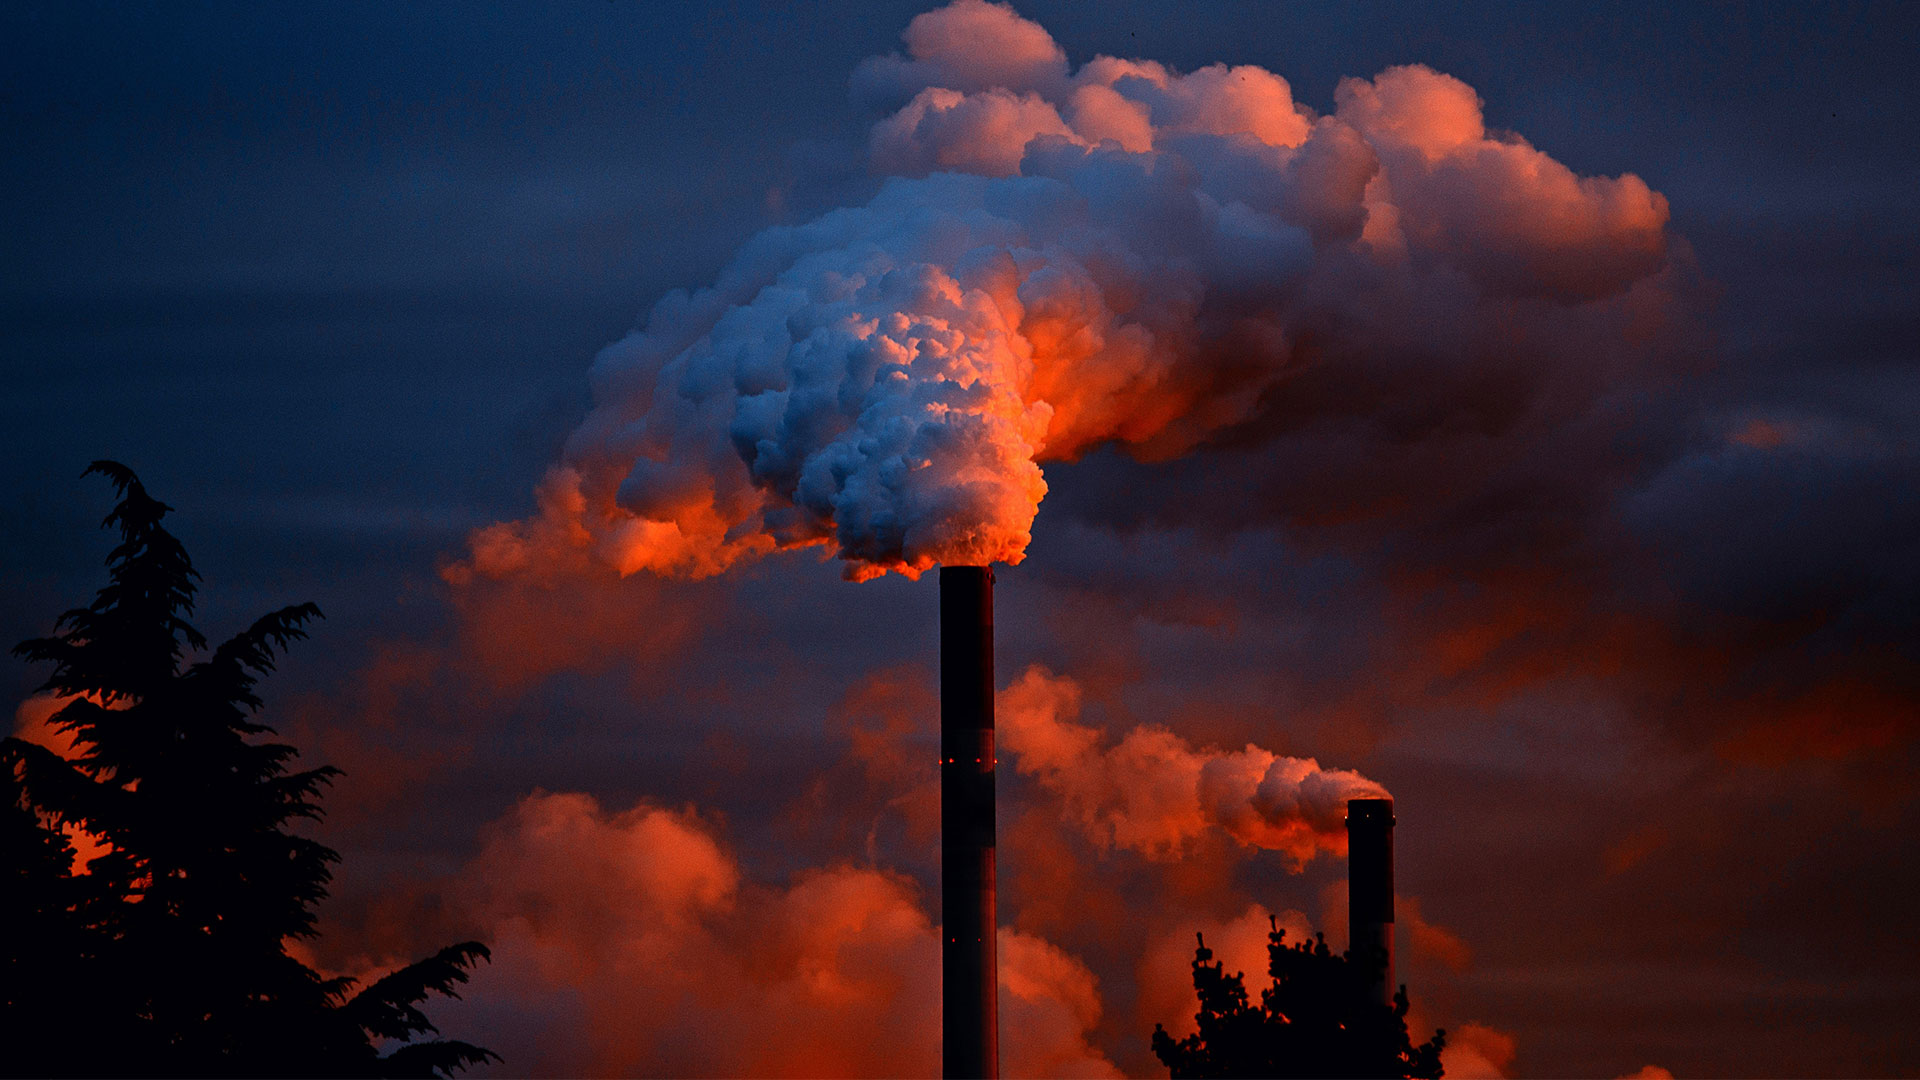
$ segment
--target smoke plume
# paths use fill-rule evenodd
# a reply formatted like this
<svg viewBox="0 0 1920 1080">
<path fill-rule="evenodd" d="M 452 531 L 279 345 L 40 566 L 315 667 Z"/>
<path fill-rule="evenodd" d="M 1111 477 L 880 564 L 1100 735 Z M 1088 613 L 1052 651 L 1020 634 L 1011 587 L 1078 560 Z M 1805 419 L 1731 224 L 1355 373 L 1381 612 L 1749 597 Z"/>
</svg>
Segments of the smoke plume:
<svg viewBox="0 0 1920 1080">
<path fill-rule="evenodd" d="M 1624 293 L 1667 261 L 1666 201 L 1636 177 L 1582 178 L 1515 135 L 1487 130 L 1476 93 L 1460 81 L 1417 65 L 1343 82 L 1327 115 L 1295 102 L 1286 79 L 1257 67 L 1215 65 L 1184 73 L 1153 61 L 1099 56 L 1075 69 L 1044 29 L 998 4 L 961 0 L 912 20 L 905 54 L 871 59 L 854 76 L 858 97 L 893 110 L 871 129 L 870 166 L 885 179 L 872 202 L 755 236 L 710 287 L 663 297 L 639 331 L 602 352 L 591 371 L 595 404 L 543 486 L 536 518 L 481 529 L 454 575 L 500 575 L 585 555 L 621 571 L 701 577 L 774 550 L 823 544 L 841 557 L 848 578 L 1023 559 L 1046 483 L 1041 466 L 1111 444 L 1149 460 L 1181 455 L 1286 403 L 1288 380 L 1323 357 L 1363 356 L 1413 310 L 1422 324 L 1467 321 L 1488 306 L 1573 307 Z M 1462 376 L 1437 363 L 1393 376 L 1443 385 Z M 1288 404 L 1296 426 L 1339 400 Z M 1355 370 L 1355 386 L 1372 385 L 1380 373 Z"/>
<path fill-rule="evenodd" d="M 997 750 L 1004 765 L 1037 782 L 1049 828 L 1063 821 L 1101 850 L 1122 849 L 1163 864 L 1192 856 L 1196 843 L 1209 833 L 1231 838 L 1242 847 L 1281 852 L 1296 872 L 1319 853 L 1344 854 L 1346 800 L 1388 795 L 1383 786 L 1352 771 L 1322 768 L 1315 759 L 1282 756 L 1251 743 L 1238 750 L 1198 747 L 1160 723 L 1137 724 L 1115 741 L 1102 728 L 1082 722 L 1084 691 L 1080 681 L 1035 664 L 996 696 Z M 921 843 L 938 834 L 939 781 L 928 750 L 937 743 L 936 699 L 925 673 L 905 669 L 874 673 L 840 704 L 838 712 L 861 715 L 863 723 L 849 723 L 850 766 L 823 776 L 809 810 L 851 813 L 856 805 L 880 815 L 865 827 L 878 830 L 881 818 L 901 820 Z M 868 787 L 888 795 L 870 806 L 855 795 Z"/>
<path fill-rule="evenodd" d="M 1508 1075 L 1507 1070 L 1515 1056 L 1516 1044 L 1513 1035 L 1482 1024 L 1466 1023 L 1448 1031 L 1448 1044 L 1442 1052 L 1443 1075 L 1461 1080 L 1500 1080 Z"/>
<path fill-rule="evenodd" d="M 1128 848 L 1155 859 L 1174 859 L 1202 832 L 1218 827 L 1246 846 L 1283 852 L 1297 868 L 1322 851 L 1345 853 L 1344 817 L 1348 798 L 1387 796 L 1386 789 L 1352 771 L 1322 769 L 1316 760 L 1279 756 L 1251 743 L 1242 750 L 1198 749 L 1167 728 L 1142 724 L 1108 747 L 1099 729 L 1076 722 L 1082 706 L 1079 684 L 1035 665 L 998 696 L 998 733 L 1018 773 L 1032 776 L 1063 801 L 1067 816 L 1100 846 Z"/>
<path fill-rule="evenodd" d="M 439 917 L 487 936 L 495 955 L 462 1002 L 450 1003 L 436 1019 L 450 1030 L 482 1030 L 522 1075 L 904 1076 L 937 1074 L 939 1061 L 939 933 L 911 879 L 882 869 L 841 864 L 802 871 L 783 887 L 750 881 L 712 823 L 696 811 L 645 804 L 612 812 L 584 793 L 534 793 L 489 828 L 480 853 L 437 888 Z M 1115 1066 L 1087 1041 L 1103 1010 L 1095 978 L 1081 961 L 1039 937 L 1003 928 L 998 942 L 1007 1075 L 1111 1077 Z"/>
</svg>

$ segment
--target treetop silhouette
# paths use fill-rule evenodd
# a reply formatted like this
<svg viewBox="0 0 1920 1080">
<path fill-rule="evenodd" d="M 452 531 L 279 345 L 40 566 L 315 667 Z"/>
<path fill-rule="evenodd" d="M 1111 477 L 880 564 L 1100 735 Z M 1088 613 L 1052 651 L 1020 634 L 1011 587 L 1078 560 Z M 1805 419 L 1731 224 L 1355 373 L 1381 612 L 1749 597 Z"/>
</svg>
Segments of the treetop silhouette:
<svg viewBox="0 0 1920 1080">
<path fill-rule="evenodd" d="M 1410 1006 L 1404 985 L 1395 993 L 1391 1007 L 1370 999 L 1368 989 L 1379 972 L 1369 957 L 1332 953 L 1321 934 L 1312 942 L 1286 943 L 1286 932 L 1271 919 L 1268 946 L 1271 986 L 1263 991 L 1258 1005 L 1251 1002 L 1241 973 L 1226 973 L 1200 934 L 1191 973 L 1199 1005 L 1196 1032 L 1176 1041 L 1157 1023 L 1152 1038 L 1152 1049 L 1175 1080 L 1197 1078 L 1315 1077 L 1332 1078 L 1406 1077 L 1439 1080 L 1443 1071 L 1439 1056 L 1446 1042 L 1444 1029 L 1416 1048 L 1411 1042 L 1405 1019 Z"/>
<path fill-rule="evenodd" d="M 3 1007 L 9 1031 L 38 1035 L 18 1042 L 6 1069 L 31 1074 L 443 1076 L 499 1057 L 485 1049 L 438 1035 L 418 1004 L 434 993 L 452 996 L 474 962 L 490 955 L 477 941 L 454 945 L 355 991 L 354 979 L 324 978 L 288 953 L 286 941 L 316 937 L 313 906 L 326 897 L 336 851 L 287 829 L 297 819 L 321 818 L 320 795 L 338 769 L 294 769 L 295 747 L 256 739 L 273 731 L 255 718 L 262 704 L 254 688 L 321 611 L 309 602 L 270 612 L 196 661 L 208 641 L 190 622 L 199 579 L 182 544 L 160 524 L 171 507 L 153 498 L 126 465 L 98 460 L 83 475 L 106 475 L 121 497 L 102 525 L 119 531 L 120 541 L 107 558 L 109 581 L 89 605 L 62 613 L 51 636 L 22 642 L 14 654 L 54 667 L 40 689 L 70 699 L 49 721 L 75 740 L 71 759 L 16 737 L 0 743 L 0 783 L 4 783 L 8 936 Z M 76 874 L 66 827 L 92 834 L 105 849 Z M 406 1043 L 382 1056 L 379 1043 Z"/>
</svg>

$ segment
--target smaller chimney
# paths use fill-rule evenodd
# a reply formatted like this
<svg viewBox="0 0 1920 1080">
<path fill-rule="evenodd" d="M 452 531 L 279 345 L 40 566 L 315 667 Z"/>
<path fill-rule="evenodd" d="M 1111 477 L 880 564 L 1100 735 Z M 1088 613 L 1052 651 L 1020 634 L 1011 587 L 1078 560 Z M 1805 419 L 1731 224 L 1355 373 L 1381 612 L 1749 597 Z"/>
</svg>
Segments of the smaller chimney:
<svg viewBox="0 0 1920 1080">
<path fill-rule="evenodd" d="M 1356 961 L 1374 965 L 1375 977 L 1368 984 L 1368 999 L 1391 1006 L 1395 988 L 1393 954 L 1394 900 L 1392 859 L 1393 801 L 1386 798 L 1349 799 L 1346 823 L 1348 834 L 1350 956 Z"/>
</svg>

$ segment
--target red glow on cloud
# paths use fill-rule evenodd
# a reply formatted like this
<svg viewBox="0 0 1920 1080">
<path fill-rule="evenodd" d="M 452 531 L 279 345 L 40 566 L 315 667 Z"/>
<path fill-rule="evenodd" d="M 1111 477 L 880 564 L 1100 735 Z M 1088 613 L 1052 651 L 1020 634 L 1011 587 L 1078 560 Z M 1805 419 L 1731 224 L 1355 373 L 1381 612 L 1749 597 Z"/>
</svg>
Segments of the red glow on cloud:
<svg viewBox="0 0 1920 1080">
<path fill-rule="evenodd" d="M 783 887 L 753 883 L 699 812 L 642 805 L 611 813 L 585 794 L 531 795 L 489 830 L 484 848 L 446 886 L 447 901 L 467 924 L 484 928 L 495 962 L 476 976 L 472 992 L 526 1024 L 558 1024 L 565 1036 L 547 1040 L 522 1032 L 537 1056 L 516 1059 L 518 1071 L 577 1075 L 892 1076 L 937 1074 L 939 1033 L 939 935 L 910 880 L 880 869 L 845 864 L 804 871 Z M 1115 1076 L 1117 1072 L 1086 1040 L 1101 1012 L 1095 981 L 1082 962 L 1034 935 L 1003 929 L 1000 942 L 1005 1066 L 1009 1075 Z"/>
<path fill-rule="evenodd" d="M 57 727 L 54 717 L 70 703 L 81 698 L 42 693 L 28 698 L 16 708 L 13 735 L 42 747 L 63 758 L 71 760 L 79 755 L 74 732 Z M 72 873 L 84 874 L 92 861 L 113 848 L 106 840 L 70 821 L 59 826 L 73 849 Z M 126 708 L 127 701 L 106 702 L 96 695 L 88 694 L 82 698 L 101 708 Z"/>
<path fill-rule="evenodd" d="M 1749 448 L 1767 450 L 1776 449 L 1794 440 L 1798 433 L 1794 426 L 1788 423 L 1760 418 L 1754 418 L 1729 437 L 1732 442 Z"/>
<path fill-rule="evenodd" d="M 1468 1023 L 1448 1031 L 1448 1042 L 1442 1054 L 1443 1074 L 1452 1080 L 1498 1080 L 1507 1076 L 1507 1069 L 1516 1054 L 1516 1042 L 1512 1035 L 1482 1024 Z"/>
</svg>

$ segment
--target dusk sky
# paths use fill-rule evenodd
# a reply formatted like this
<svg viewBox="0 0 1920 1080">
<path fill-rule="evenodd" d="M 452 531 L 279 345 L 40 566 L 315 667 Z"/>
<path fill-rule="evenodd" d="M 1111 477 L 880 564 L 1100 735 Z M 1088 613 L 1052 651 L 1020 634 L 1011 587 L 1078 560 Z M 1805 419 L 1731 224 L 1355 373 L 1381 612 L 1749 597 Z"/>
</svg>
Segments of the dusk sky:
<svg viewBox="0 0 1920 1080">
<path fill-rule="evenodd" d="M 494 948 L 461 1000 L 429 1008 L 442 1030 L 505 1056 L 477 1075 L 929 1075 L 939 1071 L 938 619 L 934 564 L 997 562 L 1002 1060 L 1006 1075 L 1157 1076 L 1152 1027 L 1190 1031 L 1192 932 L 1257 974 L 1268 920 L 1346 944 L 1341 798 L 1385 789 L 1395 798 L 1400 967 L 1417 1035 L 1448 1029 L 1447 1076 L 1858 1076 L 1920 1073 L 1920 367 L 1919 10 L 1887 4 L 914 3 L 692 6 L 587 0 L 549 5 L 11 4 L 1 13 L 0 644 L 41 635 L 103 583 L 109 485 L 79 473 L 100 457 L 135 468 L 206 579 L 195 622 L 216 639 L 270 608 L 312 599 L 327 616 L 263 686 L 266 722 L 341 777 L 314 834 L 343 854 L 308 963 L 363 978 L 465 936 Z M 12 660 L 2 676 L 18 735 L 44 738 L 43 670 Z"/>
</svg>

